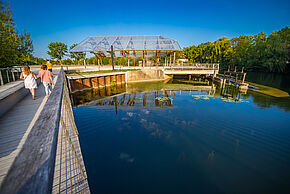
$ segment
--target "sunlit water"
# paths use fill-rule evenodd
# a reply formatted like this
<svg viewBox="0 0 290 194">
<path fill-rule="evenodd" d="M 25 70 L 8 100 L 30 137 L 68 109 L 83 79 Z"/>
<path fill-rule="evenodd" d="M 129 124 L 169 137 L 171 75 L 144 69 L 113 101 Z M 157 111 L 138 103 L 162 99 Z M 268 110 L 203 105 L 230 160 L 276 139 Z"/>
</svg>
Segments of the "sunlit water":
<svg viewBox="0 0 290 194">
<path fill-rule="evenodd" d="M 204 82 L 184 84 L 174 82 L 169 84 L 159 83 L 151 83 L 130 85 L 126 87 L 125 85 L 101 90 L 88 90 L 73 94 L 73 98 L 75 106 L 74 113 L 79 132 L 80 142 L 88 176 L 89 183 L 92 193 L 290 193 L 290 100 L 274 98 L 249 91 L 245 94 L 239 94 L 238 91 L 228 90 L 227 93 L 234 96 L 226 95 L 210 83 Z"/>
</svg>

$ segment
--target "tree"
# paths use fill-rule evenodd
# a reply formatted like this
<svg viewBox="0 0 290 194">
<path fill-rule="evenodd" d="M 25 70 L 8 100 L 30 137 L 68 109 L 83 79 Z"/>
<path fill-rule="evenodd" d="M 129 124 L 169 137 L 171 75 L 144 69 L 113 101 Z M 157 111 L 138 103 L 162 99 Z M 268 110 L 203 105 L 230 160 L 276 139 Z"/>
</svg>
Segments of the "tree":
<svg viewBox="0 0 290 194">
<path fill-rule="evenodd" d="M 18 34 L 16 30 L 16 26 L 11 16 L 11 12 L 9 9 L 9 5 L 7 4 L 4 5 L 2 1 L 0 1 L 0 18 L 1 22 L 0 31 L 0 65 L 3 66 L 10 66 L 16 64 L 16 63 L 18 59 L 18 47 L 20 44 L 20 40 Z"/>
<path fill-rule="evenodd" d="M 79 62 L 82 58 L 82 53 L 76 53 L 74 52 L 70 54 L 70 58 L 74 59 L 74 62 L 77 62 L 74 64 L 79 64 Z M 70 45 L 70 50 L 71 50 L 76 46 L 78 45 L 76 43 L 74 44 L 71 46 Z"/>
<path fill-rule="evenodd" d="M 22 33 L 24 34 L 20 34 L 19 39 L 20 37 L 20 43 L 21 43 L 18 49 L 20 54 L 20 63 L 24 63 L 28 61 L 32 61 L 33 59 L 32 53 L 33 51 L 33 46 L 32 41 L 30 37 L 30 34 L 26 32 Z"/>
<path fill-rule="evenodd" d="M 52 59 L 56 59 L 60 61 L 61 65 L 62 63 L 62 58 L 66 55 L 67 51 L 67 45 L 61 42 L 53 42 L 48 45 L 49 51 L 47 51 L 47 54 L 51 56 Z"/>
<path fill-rule="evenodd" d="M 10 8 L 9 4 L 5 4 L 0 0 L 0 18 L 1 22 L 0 29 L 0 66 L 4 67 L 8 66 L 17 65 L 25 62 L 26 63 L 31 63 L 34 59 L 32 55 L 33 50 L 33 46 L 32 41 L 28 32 L 24 32 L 23 34 L 19 33 L 16 28 L 16 25 L 12 17 L 12 12 L 8 9 Z"/>
</svg>

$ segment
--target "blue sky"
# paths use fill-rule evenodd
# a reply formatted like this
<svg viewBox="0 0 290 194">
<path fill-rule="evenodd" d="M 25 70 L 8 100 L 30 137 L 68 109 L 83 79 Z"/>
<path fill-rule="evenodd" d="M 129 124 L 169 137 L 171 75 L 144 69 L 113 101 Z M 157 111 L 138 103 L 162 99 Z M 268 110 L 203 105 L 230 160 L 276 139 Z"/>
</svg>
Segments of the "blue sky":
<svg viewBox="0 0 290 194">
<path fill-rule="evenodd" d="M 253 35 L 262 31 L 268 34 L 274 31 L 290 25 L 290 0 L 234 0 L 230 1 L 222 0 L 199 0 L 201 1 L 177 0 L 154 1 L 148 0 L 139 1 L 113 0 L 84 0 L 80 1 L 68 0 L 11 0 L 10 3 L 13 18 L 17 25 L 19 31 L 25 30 L 31 34 L 34 46 L 34 56 L 48 58 L 46 53 L 48 44 L 56 41 L 63 42 L 69 46 L 74 43 L 78 43 L 89 36 L 124 35 L 162 35 L 177 40 L 182 48 L 184 47 L 209 41 L 214 41 L 220 37 L 225 36 L 232 38 L 241 35 Z"/>
</svg>

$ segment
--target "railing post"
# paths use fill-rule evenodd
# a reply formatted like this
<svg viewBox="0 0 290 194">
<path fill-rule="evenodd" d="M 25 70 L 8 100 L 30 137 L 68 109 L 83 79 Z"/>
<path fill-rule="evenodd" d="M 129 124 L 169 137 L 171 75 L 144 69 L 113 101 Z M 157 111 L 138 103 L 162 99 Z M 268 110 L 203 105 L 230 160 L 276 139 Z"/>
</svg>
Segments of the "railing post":
<svg viewBox="0 0 290 194">
<path fill-rule="evenodd" d="M 10 81 L 9 74 L 9 70 L 7 68 L 6 73 L 8 82 L 7 83 L 11 82 Z"/>
<path fill-rule="evenodd" d="M 14 80 L 15 82 L 15 78 L 14 71 L 11 71 L 12 75 L 13 82 Z"/>
<path fill-rule="evenodd" d="M 2 75 L 2 71 L 0 69 L 0 81 L 1 85 L 4 85 L 4 83 Z"/>
</svg>

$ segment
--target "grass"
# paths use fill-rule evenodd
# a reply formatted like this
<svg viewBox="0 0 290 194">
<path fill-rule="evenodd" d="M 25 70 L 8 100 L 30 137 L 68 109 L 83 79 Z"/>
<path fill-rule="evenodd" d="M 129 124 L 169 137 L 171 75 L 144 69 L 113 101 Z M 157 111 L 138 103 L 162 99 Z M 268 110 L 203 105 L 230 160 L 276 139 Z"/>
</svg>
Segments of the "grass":
<svg viewBox="0 0 290 194">
<path fill-rule="evenodd" d="M 108 70 L 92 71 L 80 72 L 76 72 L 65 74 L 68 76 L 84 75 L 96 74 L 107 73 L 120 72 L 135 71 L 140 70 L 138 69 L 119 69 L 115 70 Z"/>
</svg>

